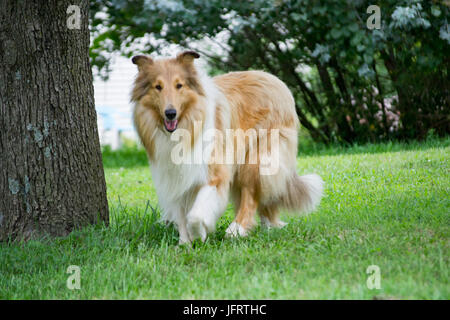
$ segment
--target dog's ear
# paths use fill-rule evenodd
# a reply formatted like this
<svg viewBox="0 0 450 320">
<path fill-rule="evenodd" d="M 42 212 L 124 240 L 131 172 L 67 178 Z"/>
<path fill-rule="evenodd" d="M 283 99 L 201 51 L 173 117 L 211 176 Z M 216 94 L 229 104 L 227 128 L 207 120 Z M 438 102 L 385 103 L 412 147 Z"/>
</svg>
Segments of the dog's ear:
<svg viewBox="0 0 450 320">
<path fill-rule="evenodd" d="M 196 59 L 200 57 L 200 56 L 197 52 L 193 51 L 185 51 L 179 54 L 178 53 L 177 59 L 179 62 L 188 64 L 192 64 L 195 58 Z"/>
<path fill-rule="evenodd" d="M 143 69 L 142 68 L 153 63 L 153 61 L 150 57 L 142 55 L 137 55 L 139 56 L 134 56 L 132 59 L 132 63 L 138 66 L 139 71 Z"/>
</svg>

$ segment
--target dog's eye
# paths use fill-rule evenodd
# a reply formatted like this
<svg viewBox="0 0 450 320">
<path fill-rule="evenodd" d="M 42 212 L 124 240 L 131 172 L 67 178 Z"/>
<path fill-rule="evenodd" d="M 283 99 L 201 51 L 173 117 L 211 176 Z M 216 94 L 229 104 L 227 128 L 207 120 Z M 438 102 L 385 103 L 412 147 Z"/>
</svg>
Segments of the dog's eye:
<svg viewBox="0 0 450 320">
<path fill-rule="evenodd" d="M 161 89 L 163 88 L 159 85 L 156 85 L 155 88 L 159 91 L 163 90 Z"/>
<path fill-rule="evenodd" d="M 182 88 L 182 83 L 181 85 L 180 83 L 176 85 L 177 90 L 178 89 Z"/>
</svg>

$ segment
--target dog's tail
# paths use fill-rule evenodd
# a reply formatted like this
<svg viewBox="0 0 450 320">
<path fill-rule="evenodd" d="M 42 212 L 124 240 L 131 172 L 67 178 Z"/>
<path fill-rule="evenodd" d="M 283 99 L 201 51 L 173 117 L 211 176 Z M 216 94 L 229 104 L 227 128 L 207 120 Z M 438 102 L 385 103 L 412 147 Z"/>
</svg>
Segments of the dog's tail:
<svg viewBox="0 0 450 320">
<path fill-rule="evenodd" d="M 295 172 L 287 182 L 287 192 L 281 197 L 280 206 L 290 211 L 312 212 L 320 202 L 323 192 L 323 187 L 324 183 L 321 177 L 316 174 L 311 174 L 299 176 Z"/>
</svg>

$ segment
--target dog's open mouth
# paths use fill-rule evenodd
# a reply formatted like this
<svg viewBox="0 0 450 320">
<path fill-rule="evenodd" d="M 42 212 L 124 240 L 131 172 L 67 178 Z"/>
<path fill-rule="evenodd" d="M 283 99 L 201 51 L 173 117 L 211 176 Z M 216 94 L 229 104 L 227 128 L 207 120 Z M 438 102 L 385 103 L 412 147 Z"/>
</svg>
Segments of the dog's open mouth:
<svg viewBox="0 0 450 320">
<path fill-rule="evenodd" d="M 172 132 L 176 130 L 178 122 L 178 120 L 164 120 L 164 124 L 166 129 L 168 132 Z"/>
</svg>

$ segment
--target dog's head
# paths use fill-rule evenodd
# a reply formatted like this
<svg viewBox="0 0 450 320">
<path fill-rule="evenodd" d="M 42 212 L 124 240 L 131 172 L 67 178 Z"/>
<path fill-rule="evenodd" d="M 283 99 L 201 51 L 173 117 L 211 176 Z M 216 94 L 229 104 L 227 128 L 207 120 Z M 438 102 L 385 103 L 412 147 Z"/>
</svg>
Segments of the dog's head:
<svg viewBox="0 0 450 320">
<path fill-rule="evenodd" d="M 199 101 L 205 94 L 200 82 L 198 76 L 193 60 L 199 58 L 199 54 L 192 51 L 186 51 L 171 59 L 154 60 L 147 56 L 140 55 L 132 57 L 132 62 L 138 66 L 139 72 L 135 82 L 131 100 L 139 103 L 143 106 L 152 110 L 157 116 L 158 125 L 163 126 L 169 133 L 174 131 L 180 126 L 188 127 L 182 123 L 187 121 L 186 118 L 189 111 L 197 105 Z"/>
</svg>

